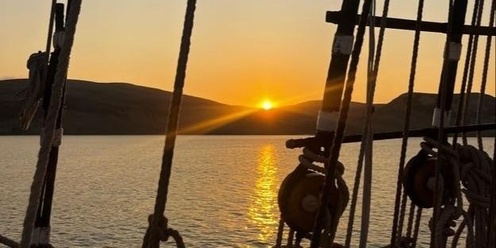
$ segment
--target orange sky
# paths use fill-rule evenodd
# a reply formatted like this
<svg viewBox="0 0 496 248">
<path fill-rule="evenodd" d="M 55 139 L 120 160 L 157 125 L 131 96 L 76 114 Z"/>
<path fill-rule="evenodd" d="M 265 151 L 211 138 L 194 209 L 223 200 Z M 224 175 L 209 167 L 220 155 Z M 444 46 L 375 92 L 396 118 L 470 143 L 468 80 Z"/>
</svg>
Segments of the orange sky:
<svg viewBox="0 0 496 248">
<path fill-rule="evenodd" d="M 324 23 L 325 11 L 339 9 L 341 1 L 324 0 L 252 0 L 248 1 L 218 0 L 199 0 L 197 9 L 185 89 L 184 93 L 228 104 L 258 106 L 266 97 L 282 105 L 321 99 L 330 55 L 330 49 L 336 25 Z M 172 90 L 186 0 L 111 0 L 97 1 L 83 1 L 68 77 L 102 82 L 125 82 L 168 90 Z M 0 17 L 0 79 L 26 77 L 25 61 L 30 53 L 44 49 L 45 45 L 50 0 L 1 0 Z M 386 102 L 407 90 L 413 32 L 403 31 L 387 31 L 376 92 L 376 102 Z M 436 92 L 439 81 L 443 46 L 445 38 L 443 34 L 422 34 L 415 91 Z M 424 20 L 445 22 L 447 1 L 426 1 Z M 414 19 L 416 15 L 416 1 L 392 1 L 390 16 Z M 361 63 L 354 95 L 354 101 L 365 101 L 364 67 Z M 493 95 L 495 90 L 495 45 L 493 40 L 490 72 L 488 80 L 488 92 Z M 478 61 L 482 61 L 486 38 L 480 38 Z M 479 67 L 474 81 L 475 91 L 479 91 L 481 67 Z M 487 13 L 490 8 L 487 2 L 484 26 L 488 23 Z M 460 63 L 458 74 L 460 78 L 464 65 Z M 366 49 L 361 58 L 362 62 L 367 58 Z M 470 22 L 471 13 L 467 13 L 466 23 Z M 473 6 L 473 1 L 469 1 L 469 9 Z M 378 16 L 382 10 L 378 5 Z M 468 45 L 464 39 L 464 49 Z"/>
</svg>

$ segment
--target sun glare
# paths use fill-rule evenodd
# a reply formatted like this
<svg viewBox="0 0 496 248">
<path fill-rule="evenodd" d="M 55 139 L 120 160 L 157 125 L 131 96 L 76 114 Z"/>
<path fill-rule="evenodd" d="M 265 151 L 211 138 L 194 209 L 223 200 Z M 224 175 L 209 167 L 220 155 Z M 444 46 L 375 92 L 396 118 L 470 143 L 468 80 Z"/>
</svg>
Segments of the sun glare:
<svg viewBox="0 0 496 248">
<path fill-rule="evenodd" d="M 264 100 L 266 101 L 262 102 L 261 107 L 265 110 L 269 110 L 273 108 L 274 107 L 273 103 L 269 100 Z"/>
</svg>

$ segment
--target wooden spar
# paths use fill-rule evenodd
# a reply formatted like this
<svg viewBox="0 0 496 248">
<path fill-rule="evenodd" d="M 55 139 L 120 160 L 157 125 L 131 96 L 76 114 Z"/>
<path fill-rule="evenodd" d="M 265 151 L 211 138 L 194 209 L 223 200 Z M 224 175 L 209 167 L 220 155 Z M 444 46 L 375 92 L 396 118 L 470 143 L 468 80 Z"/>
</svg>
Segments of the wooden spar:
<svg viewBox="0 0 496 248">
<path fill-rule="evenodd" d="M 327 75 L 324 95 L 321 110 L 328 112 L 338 112 L 340 107 L 342 94 L 346 75 L 348 62 L 349 60 L 350 54 L 344 54 L 333 51 Z M 338 24 L 335 36 L 352 36 L 355 28 L 355 21 L 350 19 L 342 19 Z M 354 0 L 345 0 L 342 4 L 341 11 L 344 15 L 353 16 L 358 12 L 359 4 L 360 1 Z M 334 42 L 333 47 L 336 45 Z"/>
<path fill-rule="evenodd" d="M 58 145 L 54 145 L 51 149 L 43 186 L 42 193 L 35 223 L 36 228 L 50 227 L 50 221 L 54 190 L 55 179 L 58 160 L 59 149 Z M 54 51 L 51 55 L 50 64 L 48 67 L 47 77 L 44 96 L 43 107 L 47 114 L 50 103 L 51 90 L 58 64 L 58 59 L 60 52 L 60 47 L 56 47 Z M 64 4 L 57 2 L 55 12 L 55 32 L 60 32 L 64 30 Z M 60 129 L 62 125 L 63 104 L 60 108 L 56 123 L 56 129 Z M 63 97 L 62 101 L 64 101 L 64 94 Z"/>
<path fill-rule="evenodd" d="M 355 20 L 343 19 L 338 24 L 332 48 L 332 54 L 327 74 L 321 109 L 319 115 L 317 122 L 317 130 L 316 137 L 319 137 L 323 139 L 332 140 L 334 133 L 334 124 L 329 115 L 339 112 L 348 66 L 349 59 L 351 54 L 351 49 L 353 45 L 353 35 L 355 27 Z M 360 0 L 344 0 L 341 7 L 341 12 L 350 16 L 356 15 L 358 11 Z M 330 145 L 322 147 L 314 146 L 309 146 L 308 148 L 317 153 L 322 153 L 321 147 L 323 149 L 323 156 L 329 156 L 330 149 Z"/>
<path fill-rule="evenodd" d="M 481 131 L 488 130 L 496 130 L 496 123 L 490 123 L 486 124 L 475 125 L 455 127 L 457 126 L 447 127 L 444 129 L 444 133 L 449 134 L 467 132 Z M 331 142 L 329 140 L 317 139 L 313 137 L 308 138 L 298 139 L 290 139 L 286 141 L 286 147 L 291 149 L 296 148 L 302 147 L 306 147 L 313 143 L 318 143 L 322 147 L 327 145 Z M 423 128 L 425 129 L 409 130 L 409 137 L 426 137 L 437 138 L 438 128 Z M 403 131 L 393 131 L 389 132 L 376 133 L 372 136 L 374 140 L 378 140 L 397 139 L 403 137 Z M 344 137 L 343 142 L 344 143 L 360 142 L 362 138 L 361 133 L 356 135 L 348 135 Z"/>
<path fill-rule="evenodd" d="M 455 52 L 451 52 L 447 50 L 457 50 L 457 44 L 461 45 L 461 42 L 463 34 L 463 30 L 467 7 L 467 0 L 455 0 L 453 8 L 453 18 L 451 27 L 448 31 L 444 54 L 444 61 L 439 86 L 437 103 L 436 107 L 440 110 L 443 105 L 442 100 L 444 97 L 445 111 L 450 111 L 452 103 L 454 89 L 459 58 L 460 53 L 458 53 L 458 59 L 451 57 L 456 57 Z M 443 87 L 446 87 L 444 91 Z M 461 53 L 461 47 L 460 48 Z"/>
<path fill-rule="evenodd" d="M 404 30 L 408 30 L 415 31 L 417 22 L 413 20 L 402 19 L 398 18 L 386 18 L 386 28 Z M 474 35 L 485 35 L 496 36 L 496 30 L 494 27 L 484 26 L 477 26 L 463 25 L 461 33 L 465 34 Z M 421 21 L 420 24 L 420 31 L 426 32 L 443 33 L 447 33 L 448 27 L 447 23 L 432 22 L 426 21 Z M 343 14 L 339 11 L 328 11 L 326 14 L 326 22 L 336 24 L 340 22 Z M 381 22 L 382 18 L 377 16 L 373 18 L 375 26 L 379 26 Z M 357 15 L 355 21 L 357 23 L 361 15 Z M 366 25 L 370 25 L 369 21 Z"/>
</svg>

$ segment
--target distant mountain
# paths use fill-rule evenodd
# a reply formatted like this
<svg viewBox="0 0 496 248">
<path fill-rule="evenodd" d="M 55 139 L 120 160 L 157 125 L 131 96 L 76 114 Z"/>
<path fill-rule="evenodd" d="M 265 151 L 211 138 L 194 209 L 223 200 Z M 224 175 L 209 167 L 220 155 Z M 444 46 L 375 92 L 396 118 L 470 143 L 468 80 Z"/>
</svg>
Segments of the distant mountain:
<svg viewBox="0 0 496 248">
<path fill-rule="evenodd" d="M 78 80 L 68 80 L 63 126 L 65 134 L 104 135 L 131 134 L 164 134 L 166 126 L 169 102 L 172 94 L 166 91 L 123 83 L 96 83 Z M 242 106 L 233 106 L 191 96 L 184 95 L 179 130 L 180 134 L 240 134 L 244 135 L 259 134 L 314 134 L 318 111 L 321 105 L 321 101 L 311 101 L 266 111 Z M 43 113 L 39 110 L 29 131 L 19 131 L 17 118 L 22 102 L 22 92 L 26 85 L 26 79 L 0 81 L 0 134 L 33 134 L 39 132 Z M 406 104 L 406 93 L 388 103 L 375 106 L 374 128 L 378 131 L 402 131 L 404 113 Z M 412 120 L 411 125 L 413 130 L 430 126 L 436 96 L 432 94 L 416 93 L 413 98 Z M 360 133 L 364 120 L 365 103 L 352 103 L 346 132 L 350 134 Z M 482 123 L 495 122 L 495 104 L 494 97 L 485 95 L 482 111 Z M 478 96 L 473 96 L 470 105 L 469 123 L 475 123 L 475 112 Z M 454 105 L 459 101 L 455 95 Z"/>
</svg>

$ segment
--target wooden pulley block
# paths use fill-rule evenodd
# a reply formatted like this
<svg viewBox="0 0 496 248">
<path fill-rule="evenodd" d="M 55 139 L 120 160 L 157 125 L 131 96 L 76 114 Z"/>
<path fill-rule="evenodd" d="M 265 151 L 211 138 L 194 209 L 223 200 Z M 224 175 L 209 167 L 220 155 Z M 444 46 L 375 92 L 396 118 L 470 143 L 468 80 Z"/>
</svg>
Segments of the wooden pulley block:
<svg viewBox="0 0 496 248">
<path fill-rule="evenodd" d="M 437 158 L 428 156 L 428 155 L 421 151 L 409 160 L 405 168 L 403 178 L 403 185 L 406 193 L 415 205 L 422 208 L 432 208 L 434 205 L 435 179 L 435 173 L 437 161 Z M 443 199 L 443 203 L 451 196 L 450 186 L 453 182 L 452 174 L 448 168 L 442 168 L 440 172 L 441 174 L 441 180 L 440 182 L 444 184 Z"/>
<path fill-rule="evenodd" d="M 284 179 L 278 193 L 278 203 L 282 218 L 286 223 L 287 225 L 297 232 L 302 233 L 309 233 L 313 231 L 314 225 L 314 221 L 318 212 L 320 204 L 320 193 L 326 177 L 322 174 L 305 168 L 300 165 Z M 338 191 L 334 186 L 331 191 L 331 197 L 329 207 L 332 212 L 336 207 L 338 199 Z"/>
</svg>

